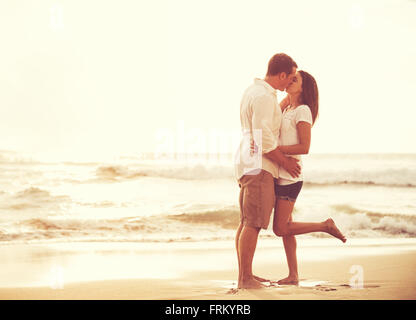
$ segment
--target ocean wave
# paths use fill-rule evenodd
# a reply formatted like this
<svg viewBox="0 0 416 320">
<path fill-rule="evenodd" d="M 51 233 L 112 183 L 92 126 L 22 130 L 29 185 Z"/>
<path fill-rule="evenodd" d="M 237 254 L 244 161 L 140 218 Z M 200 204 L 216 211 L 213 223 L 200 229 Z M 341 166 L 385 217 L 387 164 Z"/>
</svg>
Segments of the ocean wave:
<svg viewBox="0 0 416 320">
<path fill-rule="evenodd" d="M 177 221 L 188 224 L 211 225 L 225 229 L 236 229 L 239 223 L 239 209 L 229 207 L 224 209 L 210 210 L 201 212 L 181 213 L 183 214 L 168 215 L 166 218 L 170 220 Z"/>
<path fill-rule="evenodd" d="M 345 185 L 358 186 L 374 186 L 387 187 L 408 188 L 415 188 L 416 184 L 408 183 L 402 182 L 404 183 L 377 183 L 373 181 L 350 181 L 345 180 L 341 181 L 328 181 L 314 182 L 304 181 L 304 186 L 316 187 L 337 186 Z"/>
<path fill-rule="evenodd" d="M 21 210 L 42 208 L 46 210 L 51 213 L 54 212 L 59 211 L 59 207 L 63 202 L 67 202 L 71 201 L 70 197 L 63 195 L 52 195 L 49 191 L 39 188 L 31 186 L 15 193 L 10 194 L 5 192 L 2 193 L 0 192 L 3 198 L 0 205 L 0 209 L 17 211 Z"/>
<path fill-rule="evenodd" d="M 0 233 L 0 241 L 74 241 L 149 241 L 153 242 L 170 241 L 183 241 L 199 239 L 203 238 L 208 239 L 221 238 L 215 232 L 222 229 L 212 224 L 203 226 L 195 227 L 192 222 L 188 223 L 180 221 L 164 216 L 147 218 L 144 217 L 100 220 L 96 219 L 44 218 L 28 219 L 2 226 L 2 233 Z"/>
<path fill-rule="evenodd" d="M 412 216 L 398 213 L 392 214 L 388 214 L 370 211 L 364 211 L 348 205 L 338 205 L 332 207 L 327 213 L 328 218 L 330 216 L 334 218 L 345 233 L 355 235 L 359 234 L 364 237 L 369 236 L 381 236 L 385 237 L 392 236 L 416 237 L 416 216 Z M 240 212 L 238 207 L 228 207 L 223 209 L 199 212 L 195 212 L 166 216 L 167 219 L 178 221 L 184 224 L 207 225 L 211 225 L 220 228 L 234 230 L 238 227 Z M 295 220 L 315 222 L 322 217 L 321 212 L 314 213 L 312 210 L 303 211 L 302 209 L 296 209 L 295 216 Z M 272 224 L 273 215 L 269 223 Z"/>
<path fill-rule="evenodd" d="M 402 214 L 398 212 L 396 213 L 384 213 L 376 212 L 369 210 L 358 209 L 351 205 L 345 204 L 342 204 L 338 205 L 332 205 L 331 207 L 338 213 L 344 213 L 352 215 L 356 214 L 360 214 L 364 213 L 367 216 L 374 219 L 380 219 L 386 217 L 405 219 L 412 222 L 416 223 L 416 216 L 414 216 L 406 214 Z"/>
<path fill-rule="evenodd" d="M 223 166 L 212 166 L 208 167 L 203 165 L 187 166 L 177 166 L 173 167 L 168 165 L 157 167 L 148 167 L 136 168 L 128 166 L 117 165 L 101 166 L 96 169 L 96 176 L 98 179 L 119 180 L 124 180 L 145 177 L 158 177 L 171 179 L 192 180 L 220 179 L 223 178 L 233 178 L 233 171 L 229 167 Z"/>
<path fill-rule="evenodd" d="M 32 186 L 16 193 L 15 197 L 18 198 L 26 198 L 31 197 L 42 198 L 46 198 L 50 196 L 50 194 L 48 191 L 35 187 Z"/>
<path fill-rule="evenodd" d="M 39 161 L 38 161 L 31 156 L 29 155 L 25 155 L 20 152 L 9 150 L 0 150 L 0 163 L 11 164 L 18 164 L 16 165 L 23 164 L 30 164 L 39 163 Z"/>
<path fill-rule="evenodd" d="M 239 208 L 232 206 L 228 206 L 219 209 L 144 217 L 128 217 L 117 219 L 85 219 L 65 217 L 57 218 L 36 218 L 21 220 L 0 225 L 0 241 L 117 241 L 148 241 L 152 242 L 213 240 L 234 238 L 239 222 Z M 298 208 L 294 214 L 294 220 L 315 222 L 332 217 L 347 237 L 363 237 L 367 238 L 390 237 L 416 237 L 416 217 L 400 214 L 386 214 L 374 212 L 364 212 L 348 205 L 339 205 L 331 208 L 326 217 L 312 211 L 304 212 Z M 318 237 L 331 237 L 323 233 L 314 233 L 305 236 Z M 272 221 L 267 231 L 263 235 L 273 235 L 271 228 Z"/>
<path fill-rule="evenodd" d="M 349 236 L 370 237 L 378 237 L 382 236 L 387 237 L 416 237 L 416 221 L 415 217 L 403 215 L 397 216 L 371 213 L 357 212 L 352 215 L 350 214 L 341 213 L 333 216 L 337 218 L 337 224 L 342 227 L 343 232 Z"/>
<path fill-rule="evenodd" d="M 138 166 L 115 165 L 99 166 L 96 170 L 96 179 L 111 181 L 116 181 L 134 179 L 145 177 L 154 177 L 170 179 L 193 180 L 224 179 L 235 179 L 234 171 L 233 167 L 216 165 L 201 165 L 175 166 L 164 165 L 156 166 Z M 305 186 L 323 186 L 344 185 L 348 184 L 352 185 L 375 186 L 400 187 L 416 188 L 416 169 L 402 169 L 383 169 L 370 171 L 360 170 L 350 170 L 338 171 L 321 169 L 317 170 L 311 170 L 305 169 Z"/>
<path fill-rule="evenodd" d="M 312 185 L 324 186 L 327 185 L 343 185 L 347 184 L 356 185 L 379 186 L 396 187 L 407 187 L 412 188 L 416 187 L 415 180 L 416 182 L 416 169 L 406 168 L 396 169 L 392 168 L 378 169 L 374 169 L 368 168 L 368 170 L 364 169 L 359 170 L 355 169 L 335 171 L 336 170 L 325 170 L 321 169 L 317 170 L 305 170 L 305 182 Z"/>
<path fill-rule="evenodd" d="M 17 164 L 38 164 L 51 165 L 58 164 L 63 173 L 74 170 L 73 166 L 84 166 L 91 169 L 93 176 L 76 176 L 66 180 L 67 174 L 62 175 L 63 181 L 78 184 L 96 182 L 109 183 L 151 177 L 168 179 L 195 180 L 236 179 L 234 172 L 234 164 L 232 159 L 191 161 L 181 160 L 144 160 L 139 157 L 121 157 L 117 160 L 97 162 L 97 161 L 84 162 L 66 161 L 54 163 L 39 162 L 31 157 L 12 151 L 0 150 L 0 163 Z M 416 155 L 309 155 L 304 158 L 304 176 L 305 186 L 314 187 L 345 185 L 416 188 Z M 22 166 L 17 166 L 15 170 L 20 171 Z M 27 171 L 26 175 L 34 173 Z M 9 165 L 6 170 L 11 170 Z M 6 175 L 7 179 L 12 176 Z"/>
<path fill-rule="evenodd" d="M 147 174 L 139 171 L 135 172 L 130 170 L 129 169 L 128 167 L 118 166 L 101 166 L 96 170 L 96 174 L 99 179 L 109 180 L 124 179 L 134 179 L 138 177 L 147 176 Z"/>
</svg>

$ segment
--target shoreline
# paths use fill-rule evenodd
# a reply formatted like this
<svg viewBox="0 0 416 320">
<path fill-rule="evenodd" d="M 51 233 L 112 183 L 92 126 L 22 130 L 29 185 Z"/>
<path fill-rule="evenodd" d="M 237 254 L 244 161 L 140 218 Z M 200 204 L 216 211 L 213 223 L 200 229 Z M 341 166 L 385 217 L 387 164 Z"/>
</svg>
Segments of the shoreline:
<svg viewBox="0 0 416 320">
<path fill-rule="evenodd" d="M 154 245 L 131 243 L 70 243 L 39 245 L 18 245 L 0 246 L 0 253 L 4 260 L 1 272 L 0 300 L 29 299 L 112 299 L 165 300 L 178 299 L 182 300 L 205 299 L 212 300 L 299 299 L 416 299 L 416 281 L 413 276 L 416 265 L 416 239 L 391 239 L 382 243 L 375 239 L 353 239 L 346 246 L 334 239 L 303 239 L 299 237 L 298 242 L 299 286 L 278 286 L 255 290 L 240 290 L 233 294 L 231 289 L 236 288 L 237 264 L 233 243 L 226 242 L 168 243 Z M 261 239 L 258 244 L 253 266 L 254 274 L 273 280 L 287 276 L 287 266 L 283 247 L 281 241 Z M 358 279 L 362 279 L 363 288 L 359 288 Z"/>
</svg>

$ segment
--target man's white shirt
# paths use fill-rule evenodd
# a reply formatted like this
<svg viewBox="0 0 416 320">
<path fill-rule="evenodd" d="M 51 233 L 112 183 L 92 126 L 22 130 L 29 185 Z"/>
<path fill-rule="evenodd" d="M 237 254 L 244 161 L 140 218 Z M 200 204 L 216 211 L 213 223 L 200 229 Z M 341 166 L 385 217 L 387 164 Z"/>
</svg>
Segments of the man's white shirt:
<svg viewBox="0 0 416 320">
<path fill-rule="evenodd" d="M 280 106 L 278 104 L 276 90 L 265 81 L 261 79 L 256 78 L 251 86 L 247 88 L 243 95 L 240 106 L 240 117 L 242 133 L 242 137 L 235 159 L 235 175 L 238 180 L 245 174 L 256 169 L 263 169 L 271 173 L 275 178 L 279 178 L 279 168 L 277 164 L 263 155 L 273 150 L 278 146 L 280 126 L 281 126 L 282 114 Z M 253 138 L 258 148 L 258 153 L 250 153 L 250 142 Z"/>
</svg>

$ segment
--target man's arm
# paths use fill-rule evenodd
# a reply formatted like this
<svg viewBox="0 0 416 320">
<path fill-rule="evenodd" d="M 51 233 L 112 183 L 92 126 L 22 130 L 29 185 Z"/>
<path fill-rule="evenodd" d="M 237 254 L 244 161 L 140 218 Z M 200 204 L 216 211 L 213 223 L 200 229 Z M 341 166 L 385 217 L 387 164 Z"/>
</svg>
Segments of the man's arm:
<svg viewBox="0 0 416 320">
<path fill-rule="evenodd" d="M 271 96 L 265 95 L 259 95 L 253 99 L 252 104 L 252 126 L 253 132 L 257 131 L 257 135 L 253 137 L 257 146 L 261 146 L 262 153 L 264 154 L 276 149 L 278 143 L 277 138 L 272 129 L 275 124 L 273 120 L 276 116 L 275 110 L 276 106 L 275 102 Z"/>
<path fill-rule="evenodd" d="M 293 178 L 297 178 L 300 175 L 301 169 L 298 163 L 299 160 L 291 157 L 286 157 L 279 149 L 279 147 L 278 147 L 270 152 L 264 154 L 266 157 L 275 162 L 284 168 Z"/>
<path fill-rule="evenodd" d="M 291 157 L 286 157 L 277 147 L 278 143 L 277 138 L 271 129 L 273 125 L 272 121 L 274 112 L 276 107 L 271 97 L 267 96 L 259 96 L 254 99 L 252 104 L 253 108 L 253 112 L 252 125 L 253 129 L 260 129 L 262 134 L 261 141 L 256 142 L 262 145 L 262 153 L 268 158 L 283 167 L 293 177 L 298 177 L 300 173 L 300 167 L 297 162 L 299 161 Z M 250 148 L 254 148 L 252 144 Z"/>
</svg>

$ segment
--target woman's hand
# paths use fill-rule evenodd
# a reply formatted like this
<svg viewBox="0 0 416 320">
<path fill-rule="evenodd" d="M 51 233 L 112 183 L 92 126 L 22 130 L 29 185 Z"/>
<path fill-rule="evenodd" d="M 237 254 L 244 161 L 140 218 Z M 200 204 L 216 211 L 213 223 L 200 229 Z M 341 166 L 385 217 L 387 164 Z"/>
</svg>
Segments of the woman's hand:
<svg viewBox="0 0 416 320">
<path fill-rule="evenodd" d="M 280 165 L 294 178 L 296 178 L 300 175 L 301 171 L 301 168 L 299 164 L 298 165 L 299 160 L 295 158 L 286 156 L 285 157 L 282 153 L 282 160 Z M 250 145 L 250 154 L 253 155 L 253 154 L 258 152 L 258 147 L 255 143 L 254 140 L 251 140 Z M 280 147 L 278 147 L 277 149 L 278 151 Z"/>
<path fill-rule="evenodd" d="M 286 157 L 286 159 L 282 165 L 283 168 L 294 178 L 300 177 L 299 176 L 301 172 L 301 168 L 299 164 L 298 163 L 299 160 L 291 157 Z"/>
</svg>

